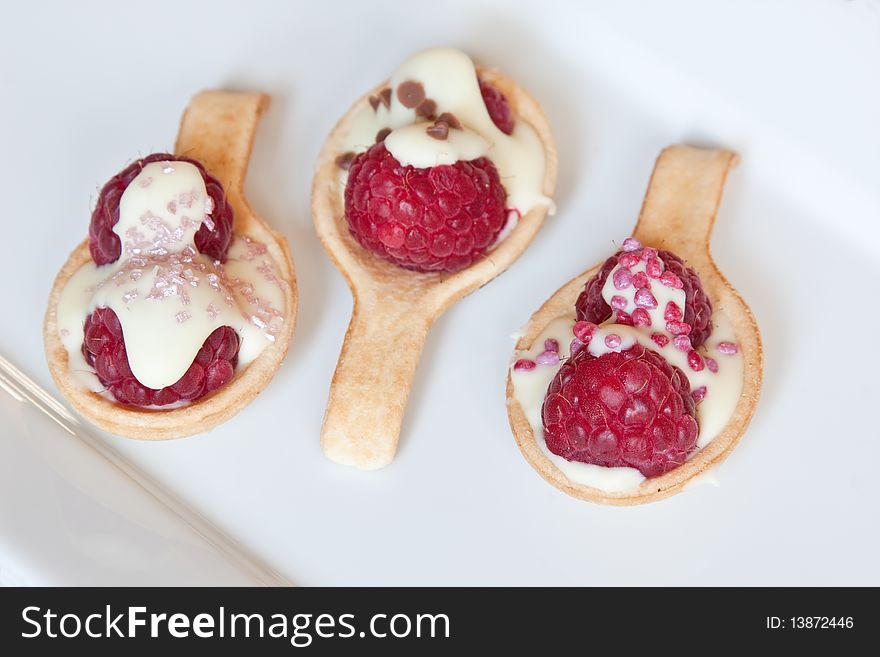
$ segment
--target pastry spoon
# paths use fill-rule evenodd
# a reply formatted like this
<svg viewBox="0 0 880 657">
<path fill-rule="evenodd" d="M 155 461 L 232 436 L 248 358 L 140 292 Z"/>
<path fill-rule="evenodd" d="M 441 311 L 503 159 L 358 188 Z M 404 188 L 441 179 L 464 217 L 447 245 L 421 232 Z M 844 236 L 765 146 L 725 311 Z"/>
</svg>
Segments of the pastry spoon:
<svg viewBox="0 0 880 657">
<path fill-rule="evenodd" d="M 539 205 L 523 216 L 498 246 L 468 268 L 454 274 L 410 272 L 375 256 L 359 246 L 349 233 L 344 214 L 342 187 L 335 159 L 342 153 L 344 140 L 358 111 L 388 83 L 384 84 L 360 98 L 332 131 L 320 154 L 313 186 L 312 205 L 314 225 L 326 252 L 347 280 L 353 294 L 353 312 L 332 381 L 321 433 L 322 449 L 331 460 L 363 469 L 380 469 L 394 459 L 408 395 L 430 325 L 453 303 L 505 271 L 531 242 L 546 216 L 547 208 Z M 505 94 L 517 119 L 531 124 L 543 144 L 545 154 L 544 193 L 552 196 L 556 179 L 556 150 L 547 121 L 539 105 L 526 91 L 496 71 L 481 70 L 479 74 Z"/>
<path fill-rule="evenodd" d="M 681 491 L 687 483 L 724 459 L 743 436 L 754 411 L 762 383 L 762 346 L 759 332 L 751 311 L 738 293 L 719 270 L 711 257 L 709 245 L 711 233 L 728 173 L 737 161 L 736 153 L 726 150 L 706 150 L 683 145 L 674 145 L 665 149 L 657 160 L 633 236 L 646 246 L 672 251 L 698 272 L 704 288 L 716 311 L 723 310 L 732 324 L 743 360 L 742 391 L 733 413 L 721 432 L 683 464 L 661 476 L 645 479 L 635 491 L 611 492 L 571 481 L 550 460 L 541 449 L 523 408 L 515 397 L 512 377 L 508 375 L 507 392 L 508 416 L 516 441 L 527 460 L 548 482 L 574 497 L 607 504 L 628 505 L 654 501 Z M 528 350 L 554 319 L 574 315 L 574 305 L 585 284 L 599 269 L 601 263 L 565 284 L 533 314 L 516 346 L 517 352 Z"/>
</svg>

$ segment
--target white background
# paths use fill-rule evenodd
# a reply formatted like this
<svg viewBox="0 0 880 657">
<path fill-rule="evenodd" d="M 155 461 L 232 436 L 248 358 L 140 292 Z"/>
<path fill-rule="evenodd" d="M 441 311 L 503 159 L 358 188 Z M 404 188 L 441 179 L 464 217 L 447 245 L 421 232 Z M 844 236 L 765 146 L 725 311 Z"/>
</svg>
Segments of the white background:
<svg viewBox="0 0 880 657">
<path fill-rule="evenodd" d="M 266 91 L 274 97 L 256 140 L 246 192 L 255 210 L 288 237 L 296 265 L 300 294 L 297 330 L 287 361 L 266 391 L 240 415 L 207 435 L 163 443 L 140 443 L 109 437 L 112 444 L 260 557 L 298 584 L 880 584 L 877 481 L 880 447 L 877 346 L 880 192 L 880 4 L 876 0 L 776 2 L 433 2 L 154 2 L 17 3 L 6 8 L 0 28 L 0 188 L 3 212 L 0 272 L 4 302 L 0 351 L 54 392 L 43 358 L 40 325 L 52 279 L 72 248 L 84 237 L 97 187 L 134 157 L 172 148 L 181 112 L 194 92 L 209 87 Z M 312 169 L 323 138 L 354 98 L 383 79 L 412 51 L 440 44 L 458 46 L 523 83 L 544 105 L 559 143 L 558 213 L 509 272 L 449 310 L 430 334 L 411 396 L 397 460 L 383 471 L 364 473 L 333 464 L 321 455 L 318 436 L 327 390 L 351 309 L 350 293 L 317 242 L 308 210 Z M 560 284 L 603 258 L 634 224 L 654 159 L 663 146 L 680 140 L 729 146 L 742 152 L 742 165 L 732 174 L 711 244 L 718 264 L 750 304 L 762 329 L 766 358 L 764 391 L 749 433 L 717 473 L 721 487 L 701 486 L 655 505 L 608 509 L 571 499 L 543 482 L 520 455 L 507 424 L 503 392 L 513 333 Z M 28 497 L 0 501 L 28 512 Z M 76 580 L 78 573 L 59 573 L 56 581 Z"/>
</svg>

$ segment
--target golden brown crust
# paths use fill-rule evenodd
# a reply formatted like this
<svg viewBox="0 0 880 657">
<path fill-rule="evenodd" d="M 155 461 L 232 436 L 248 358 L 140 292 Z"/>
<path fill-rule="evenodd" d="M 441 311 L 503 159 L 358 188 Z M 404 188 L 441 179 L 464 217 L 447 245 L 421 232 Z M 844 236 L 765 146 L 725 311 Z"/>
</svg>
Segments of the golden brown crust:
<svg viewBox="0 0 880 657">
<path fill-rule="evenodd" d="M 72 275 L 91 259 L 87 239 L 75 249 L 56 277 L 50 296 L 43 327 L 45 352 L 50 371 L 61 392 L 76 410 L 102 429 L 121 436 L 147 440 L 179 438 L 206 431 L 235 415 L 256 397 L 273 377 L 288 350 L 294 330 L 296 311 L 296 283 L 292 259 L 285 239 L 253 213 L 244 196 L 243 184 L 258 119 L 268 103 L 267 95 L 208 91 L 194 97 L 182 120 L 175 152 L 198 160 L 223 183 L 234 212 L 234 230 L 265 243 L 288 285 L 285 295 L 286 319 L 276 341 L 265 349 L 253 362 L 237 371 L 232 381 L 212 395 L 183 407 L 169 410 L 147 410 L 123 406 L 90 391 L 74 380 L 69 371 L 68 356 L 58 333 L 56 311 L 61 292 Z"/>
<path fill-rule="evenodd" d="M 364 469 L 380 468 L 391 462 L 395 453 L 406 402 L 425 337 L 430 326 L 451 304 L 494 278 L 508 268 L 532 240 L 546 217 L 547 209 L 538 206 L 521 218 L 513 231 L 486 257 L 463 271 L 453 274 L 409 272 L 363 249 L 349 234 L 344 215 L 336 158 L 340 155 L 353 115 L 368 103 L 368 97 L 387 86 L 387 82 L 361 97 L 341 119 L 326 140 L 318 160 L 312 191 L 312 214 L 317 233 L 329 257 L 347 280 L 354 298 L 353 314 L 332 383 L 322 431 L 322 446 L 327 456 L 335 461 Z M 480 75 L 504 92 L 516 117 L 532 126 L 543 143 L 546 162 L 543 193 L 551 197 L 555 189 L 557 168 L 556 148 L 549 125 L 540 105 L 524 89 L 495 70 L 480 70 Z"/>
<path fill-rule="evenodd" d="M 731 321 L 744 359 L 744 374 L 742 394 L 732 416 L 719 435 L 684 464 L 662 476 L 646 479 L 635 492 L 611 493 L 571 481 L 542 452 L 521 406 L 515 397 L 510 375 L 507 384 L 507 405 L 510 425 L 522 453 L 543 478 L 556 487 L 572 496 L 589 501 L 617 505 L 633 505 L 659 500 L 681 491 L 687 483 L 724 459 L 742 437 L 754 412 L 762 382 L 763 354 L 759 331 L 750 309 L 717 268 L 709 253 L 709 238 L 728 171 L 736 161 L 735 153 L 727 151 L 707 151 L 684 146 L 673 146 L 664 150 L 658 159 L 634 234 L 643 244 L 676 252 L 698 271 L 704 287 L 716 310 L 723 310 Z M 554 319 L 571 314 L 576 300 L 587 280 L 599 270 L 597 265 L 565 284 L 533 314 L 516 346 L 517 351 L 530 349 L 535 340 Z"/>
</svg>

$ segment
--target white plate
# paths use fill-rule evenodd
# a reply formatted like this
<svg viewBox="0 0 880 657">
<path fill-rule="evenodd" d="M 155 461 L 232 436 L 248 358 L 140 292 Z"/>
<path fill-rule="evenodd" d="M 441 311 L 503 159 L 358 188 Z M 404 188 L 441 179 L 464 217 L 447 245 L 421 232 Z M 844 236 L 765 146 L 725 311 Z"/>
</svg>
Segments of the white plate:
<svg viewBox="0 0 880 657">
<path fill-rule="evenodd" d="M 443 2 L 428 14 L 421 3 L 179 3 L 160 0 L 143 5 L 57 3 L 48 9 L 18 3 L 0 26 L 0 69 L 4 83 L 0 128 L 4 245 L 0 274 L 7 303 L 0 351 L 51 391 L 39 330 L 51 281 L 69 251 L 84 237 L 95 189 L 133 157 L 172 146 L 181 112 L 192 94 L 204 87 L 259 89 L 273 94 L 273 105 L 259 129 L 246 191 L 256 210 L 288 236 L 297 267 L 301 310 L 291 353 L 272 385 L 240 415 L 208 435 L 164 443 L 141 443 L 110 437 L 105 440 L 180 500 L 297 584 L 879 584 L 876 466 L 880 459 L 876 413 L 879 361 L 871 327 L 880 324 L 876 288 L 880 233 L 880 6 L 877 1 L 590 3 Z M 385 77 L 409 53 L 435 43 L 457 45 L 522 82 L 545 106 L 559 141 L 559 213 L 508 273 L 452 308 L 431 333 L 413 389 L 397 461 L 381 472 L 363 473 L 331 464 L 320 453 L 318 436 L 327 390 L 351 309 L 349 291 L 318 245 L 309 216 L 310 174 L 323 138 L 355 97 Z M 664 145 L 683 140 L 723 144 L 742 152 L 717 221 L 712 249 L 721 268 L 750 303 L 762 329 L 766 353 L 765 388 L 749 433 L 717 474 L 721 487 L 702 486 L 658 504 L 629 509 L 603 508 L 568 498 L 543 482 L 521 458 L 507 425 L 503 389 L 513 333 L 557 286 L 606 255 L 633 226 L 656 154 Z M 26 441 L 4 451 L 3 472 L 15 472 L 56 509 L 52 514 L 30 494 L 0 500 L 31 518 L 27 530 L 0 524 L 0 566 L 26 582 L 140 581 L 130 569 L 112 570 L 109 562 L 152 550 L 150 540 L 134 538 L 104 552 L 104 566 L 67 557 L 90 550 L 72 540 L 28 564 L 9 536 L 25 545 L 64 520 L 76 527 L 106 520 L 70 510 L 62 487 L 36 479 L 52 455 L 34 447 L 43 429 L 0 405 L 7 441 Z M 154 559 L 143 566 L 158 575 L 162 565 Z"/>
</svg>

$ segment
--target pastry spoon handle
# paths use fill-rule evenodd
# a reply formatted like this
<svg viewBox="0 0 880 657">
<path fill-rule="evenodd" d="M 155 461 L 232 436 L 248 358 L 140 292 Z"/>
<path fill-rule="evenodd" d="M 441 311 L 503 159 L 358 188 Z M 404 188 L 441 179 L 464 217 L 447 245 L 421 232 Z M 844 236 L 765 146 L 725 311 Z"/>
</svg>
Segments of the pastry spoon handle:
<svg viewBox="0 0 880 657">
<path fill-rule="evenodd" d="M 709 252 L 709 240 L 728 173 L 738 160 L 737 154 L 730 150 L 704 149 L 683 145 L 674 145 L 663 150 L 657 160 L 634 233 L 635 237 L 645 244 L 659 248 L 666 248 L 680 255 L 689 264 L 698 268 L 711 264 Z"/>
<path fill-rule="evenodd" d="M 433 316 L 425 312 L 417 299 L 402 299 L 378 289 L 355 297 L 355 305 L 332 382 L 321 434 L 322 448 L 327 457 L 336 462 L 368 470 L 382 468 L 394 459 L 407 400 L 418 362 Z"/>
<path fill-rule="evenodd" d="M 237 196 L 243 199 L 243 187 L 252 148 L 256 125 L 261 115 L 268 106 L 270 96 L 260 93 L 246 93 L 209 90 L 200 93 L 193 98 L 182 118 L 174 153 L 179 155 L 195 157 L 219 180 L 228 196 Z"/>
</svg>

